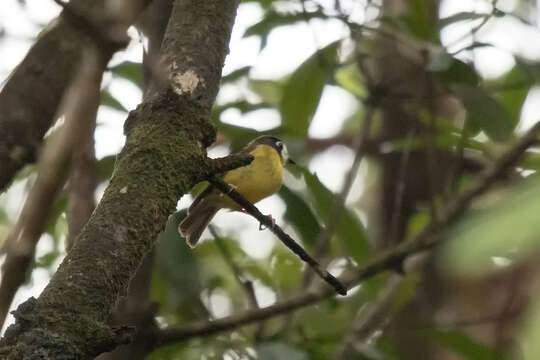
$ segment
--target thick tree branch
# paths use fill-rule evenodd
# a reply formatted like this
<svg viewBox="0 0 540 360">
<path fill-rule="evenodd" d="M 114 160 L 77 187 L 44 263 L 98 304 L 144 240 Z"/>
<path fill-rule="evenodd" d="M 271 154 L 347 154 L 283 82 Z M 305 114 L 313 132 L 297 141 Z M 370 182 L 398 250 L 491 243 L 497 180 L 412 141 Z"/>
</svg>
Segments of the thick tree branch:
<svg viewBox="0 0 540 360">
<path fill-rule="evenodd" d="M 74 245 L 39 298 L 27 301 L 14 312 L 16 323 L 9 328 L 0 343 L 0 357 L 11 359 L 29 358 L 54 359 L 88 359 L 110 350 L 123 341 L 129 340 L 134 331 L 109 327 L 106 323 L 119 298 L 125 296 L 130 279 L 153 246 L 158 233 L 163 229 L 169 215 L 175 208 L 178 197 L 188 192 L 194 184 L 207 178 L 211 170 L 207 164 L 205 149 L 215 138 L 215 129 L 209 122 L 212 103 L 217 93 L 222 68 L 237 7 L 238 0 L 220 0 L 210 1 L 176 0 L 165 36 L 161 54 L 163 67 L 168 70 L 171 86 L 160 84 L 129 116 L 125 123 L 126 144 L 116 160 L 114 173 L 102 199 Z"/>
<path fill-rule="evenodd" d="M 464 191 L 442 212 L 438 223 L 432 223 L 413 239 L 381 254 L 370 263 L 357 270 L 341 276 L 340 280 L 349 288 L 357 285 L 366 279 L 383 272 L 399 268 L 408 256 L 433 248 L 441 241 L 444 230 L 464 213 L 473 199 L 482 194 L 494 183 L 503 176 L 506 170 L 513 165 L 526 150 L 537 141 L 540 130 L 540 121 L 526 133 L 511 147 L 489 168 L 482 173 L 474 184 Z M 244 313 L 208 322 L 202 322 L 189 327 L 181 328 L 169 328 L 157 333 L 157 345 L 162 346 L 196 337 L 212 335 L 224 331 L 228 331 L 274 317 L 287 314 L 303 307 L 308 306 L 334 296 L 334 291 L 327 287 L 302 294 L 296 297 L 262 309 L 248 311 Z"/>
<path fill-rule="evenodd" d="M 5 190 L 16 172 L 26 164 L 36 159 L 44 134 L 55 121 L 59 104 L 63 94 L 72 81 L 76 72 L 80 67 L 85 49 L 89 47 L 98 53 L 100 70 L 104 70 L 113 53 L 117 50 L 121 39 L 125 42 L 125 31 L 150 0 L 120 1 L 116 3 L 124 10 L 111 13 L 108 1 L 98 0 L 89 2 L 84 0 L 73 0 L 68 3 L 72 12 L 64 10 L 59 19 L 58 23 L 40 37 L 21 63 L 13 72 L 0 92 L 0 163 L 2 167 L 0 174 L 0 191 Z M 79 16 L 79 20 L 71 15 L 75 10 Z M 98 37 L 95 29 L 100 29 Z M 86 26 L 90 22 L 94 27 Z"/>
</svg>

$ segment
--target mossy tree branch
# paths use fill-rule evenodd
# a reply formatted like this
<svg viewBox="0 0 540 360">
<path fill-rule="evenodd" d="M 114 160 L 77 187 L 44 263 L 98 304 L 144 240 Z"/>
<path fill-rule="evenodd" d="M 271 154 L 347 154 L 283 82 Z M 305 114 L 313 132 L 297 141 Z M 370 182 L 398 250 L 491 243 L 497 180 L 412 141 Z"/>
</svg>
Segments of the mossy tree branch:
<svg viewBox="0 0 540 360">
<path fill-rule="evenodd" d="M 125 295 L 130 280 L 146 254 L 152 249 L 157 234 L 163 229 L 169 214 L 174 210 L 178 197 L 189 191 L 194 184 L 207 178 L 215 171 L 224 171 L 250 162 L 251 158 L 217 161 L 208 161 L 205 148 L 215 139 L 215 128 L 209 123 L 211 107 L 217 93 L 222 68 L 238 3 L 238 0 L 218 0 L 210 1 L 176 0 L 165 36 L 161 54 L 161 62 L 169 81 L 154 88 L 152 92 L 136 110 L 130 113 L 125 125 L 126 144 L 117 159 L 112 179 L 100 202 L 69 253 L 39 298 L 28 300 L 15 311 L 16 324 L 11 326 L 0 343 L 0 355 L 6 359 L 90 359 L 131 338 L 132 329 L 111 329 L 106 322 L 119 297 Z"/>
</svg>

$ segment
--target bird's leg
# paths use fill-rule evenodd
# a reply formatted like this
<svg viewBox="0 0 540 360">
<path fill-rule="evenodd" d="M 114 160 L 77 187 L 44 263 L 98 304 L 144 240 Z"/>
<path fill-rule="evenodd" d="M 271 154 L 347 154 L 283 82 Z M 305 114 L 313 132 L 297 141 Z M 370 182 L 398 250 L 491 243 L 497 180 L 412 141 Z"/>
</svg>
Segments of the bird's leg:
<svg viewBox="0 0 540 360">
<path fill-rule="evenodd" d="M 272 216 L 271 214 L 265 216 L 268 218 L 269 218 L 272 224 L 272 227 L 276 225 L 276 221 Z M 259 226 L 259 230 L 261 231 L 266 229 L 267 228 L 263 225 L 265 224 L 260 223 Z"/>
</svg>

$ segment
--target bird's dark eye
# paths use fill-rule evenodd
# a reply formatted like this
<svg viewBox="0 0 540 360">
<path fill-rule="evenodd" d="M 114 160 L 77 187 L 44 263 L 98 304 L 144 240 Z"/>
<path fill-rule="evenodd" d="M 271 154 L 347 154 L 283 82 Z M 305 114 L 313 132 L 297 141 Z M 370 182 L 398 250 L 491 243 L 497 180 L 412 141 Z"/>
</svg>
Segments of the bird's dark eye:
<svg viewBox="0 0 540 360">
<path fill-rule="evenodd" d="M 280 150 L 284 149 L 283 148 L 283 143 L 281 141 L 277 141 L 276 143 L 276 147 Z"/>
</svg>

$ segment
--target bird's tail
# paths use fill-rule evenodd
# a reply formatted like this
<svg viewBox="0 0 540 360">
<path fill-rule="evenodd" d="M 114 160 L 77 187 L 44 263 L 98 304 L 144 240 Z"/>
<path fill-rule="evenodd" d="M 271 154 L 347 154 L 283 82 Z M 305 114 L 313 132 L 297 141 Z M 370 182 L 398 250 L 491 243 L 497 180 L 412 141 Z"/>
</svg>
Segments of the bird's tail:
<svg viewBox="0 0 540 360">
<path fill-rule="evenodd" d="M 194 247 L 197 243 L 204 230 L 220 208 L 204 199 L 194 207 L 190 209 L 189 213 L 185 219 L 179 224 L 179 231 L 182 236 L 185 237 L 187 243 L 190 247 Z"/>
</svg>

